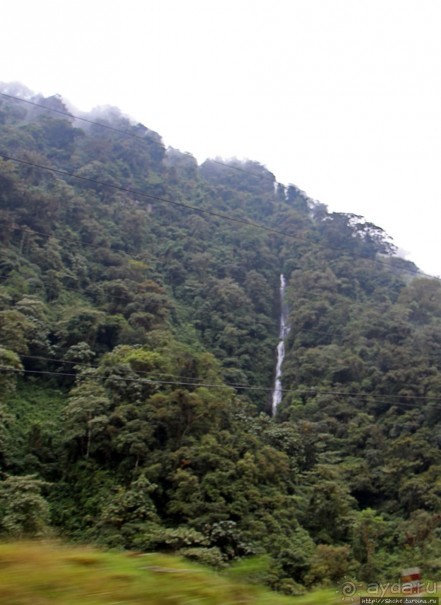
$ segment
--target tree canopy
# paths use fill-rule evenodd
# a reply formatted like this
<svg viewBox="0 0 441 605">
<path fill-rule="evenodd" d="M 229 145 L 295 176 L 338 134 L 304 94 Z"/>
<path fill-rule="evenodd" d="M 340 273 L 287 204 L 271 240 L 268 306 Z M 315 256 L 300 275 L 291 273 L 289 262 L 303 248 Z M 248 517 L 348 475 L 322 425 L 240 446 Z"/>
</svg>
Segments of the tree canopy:
<svg viewBox="0 0 441 605">
<path fill-rule="evenodd" d="M 192 156 L 165 147 L 159 135 L 113 111 L 89 117 L 93 124 L 65 116 L 62 98 L 37 99 L 45 109 L 0 99 L 0 486 L 0 531 L 5 535 L 33 535 L 51 531 L 67 537 L 126 549 L 175 551 L 218 568 L 251 554 L 269 555 L 265 581 L 274 589 L 294 594 L 309 586 L 337 582 L 348 573 L 367 581 L 396 573 L 411 560 L 435 574 L 439 569 L 441 401 L 441 283 L 421 275 L 413 264 L 398 258 L 388 235 L 358 215 L 331 212 L 293 185 L 283 186 L 258 162 L 206 160 L 200 167 Z M 290 328 L 283 371 L 283 398 L 275 418 L 270 417 L 280 313 L 280 273 L 286 276 Z"/>
</svg>

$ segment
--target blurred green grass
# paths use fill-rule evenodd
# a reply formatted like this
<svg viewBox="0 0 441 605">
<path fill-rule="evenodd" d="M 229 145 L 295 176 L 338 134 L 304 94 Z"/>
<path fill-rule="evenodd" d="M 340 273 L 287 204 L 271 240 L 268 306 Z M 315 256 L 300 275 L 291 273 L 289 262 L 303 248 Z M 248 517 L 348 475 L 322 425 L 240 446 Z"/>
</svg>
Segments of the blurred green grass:
<svg viewBox="0 0 441 605">
<path fill-rule="evenodd" d="M 99 551 L 86 547 L 74 547 L 48 542 L 16 542 L 0 544 L 0 603 L 6 605 L 212 605 L 303 605 L 342 603 L 341 598 L 333 590 L 319 591 L 297 597 L 287 597 L 267 590 L 261 586 L 226 577 L 173 556 L 158 554 L 125 554 Z"/>
</svg>

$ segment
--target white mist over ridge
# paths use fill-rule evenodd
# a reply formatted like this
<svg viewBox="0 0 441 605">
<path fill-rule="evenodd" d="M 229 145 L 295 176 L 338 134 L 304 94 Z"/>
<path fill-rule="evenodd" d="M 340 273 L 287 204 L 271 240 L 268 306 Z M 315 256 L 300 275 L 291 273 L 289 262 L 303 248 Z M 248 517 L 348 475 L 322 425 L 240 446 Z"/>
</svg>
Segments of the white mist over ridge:
<svg viewBox="0 0 441 605">
<path fill-rule="evenodd" d="M 438 116 L 441 99 L 441 38 L 439 34 L 441 4 L 432 0 L 419 4 L 414 0 L 373 0 L 369 2 L 309 0 L 225 2 L 218 6 L 198 0 L 181 3 L 172 0 L 150 3 L 108 1 L 105 5 L 78 0 L 67 21 L 65 11 L 59 11 L 54 0 L 27 3 L 24 19 L 22 3 L 11 3 L 3 15 L 0 51 L 6 58 L 0 74 L 2 80 L 19 80 L 48 96 L 59 92 L 84 109 L 112 103 L 161 135 L 167 145 L 191 152 L 200 162 L 214 156 L 254 158 L 267 166 L 284 183 L 294 182 L 334 211 L 358 213 L 383 228 L 424 272 L 441 274 L 441 242 L 437 231 L 441 218 L 441 182 L 438 175 L 441 158 L 441 123 Z"/>
<path fill-rule="evenodd" d="M 225 130 L 225 141 L 213 135 L 207 125 L 201 140 L 198 128 L 186 137 L 181 137 L 182 126 L 170 121 L 148 116 L 146 112 L 130 100 L 120 102 L 124 112 L 114 105 L 104 104 L 102 98 L 97 99 L 98 104 L 89 104 L 91 110 L 77 110 L 59 86 L 55 90 L 63 92 L 63 96 L 46 87 L 44 93 L 35 94 L 25 85 L 15 81 L 0 85 L 3 92 L 28 100 L 38 101 L 51 96 L 59 99 L 72 114 L 94 120 L 122 120 L 133 125 L 142 123 L 150 133 L 159 133 L 165 145 L 181 149 L 195 157 L 199 164 L 210 158 L 233 158 L 244 163 L 256 161 L 267 167 L 269 171 L 276 175 L 276 181 L 301 187 L 312 200 L 324 202 L 330 212 L 340 212 L 360 214 L 386 231 L 392 238 L 399 251 L 397 255 L 415 263 L 423 273 L 436 276 L 441 274 L 441 241 L 438 234 L 438 224 L 441 220 L 441 204 L 434 203 L 441 195 L 441 186 L 436 178 L 436 187 L 428 177 L 419 182 L 416 178 L 425 176 L 421 168 L 422 158 L 415 158 L 415 164 L 406 155 L 404 165 L 390 162 L 381 162 L 376 156 L 371 158 L 369 179 L 356 156 L 350 157 L 343 167 L 342 156 L 330 157 L 330 161 L 322 166 L 319 147 L 313 163 L 311 150 L 306 143 L 300 155 L 292 148 L 282 158 L 277 144 L 263 146 L 251 136 L 247 141 L 237 142 L 228 126 Z M 441 147 L 438 155 L 435 150 L 429 159 L 424 152 L 425 171 L 430 168 L 436 175 L 441 155 Z M 81 105 L 77 94 L 74 101 L 76 106 Z M 277 136 L 284 137 L 286 133 L 282 129 Z M 260 132 L 268 127 L 263 122 Z M 115 101 L 114 97 L 108 97 L 108 101 Z M 77 122 L 83 129 L 87 127 Z"/>
</svg>

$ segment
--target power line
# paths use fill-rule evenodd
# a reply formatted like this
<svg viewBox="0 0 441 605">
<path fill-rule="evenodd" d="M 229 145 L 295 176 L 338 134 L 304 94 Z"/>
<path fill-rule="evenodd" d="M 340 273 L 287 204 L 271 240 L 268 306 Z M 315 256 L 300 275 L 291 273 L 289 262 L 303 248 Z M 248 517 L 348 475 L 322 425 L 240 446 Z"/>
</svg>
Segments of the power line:
<svg viewBox="0 0 441 605">
<path fill-rule="evenodd" d="M 150 138 L 151 141 L 158 143 L 158 140 L 148 136 L 140 136 L 127 130 L 120 129 L 110 125 L 101 122 L 97 122 L 80 116 L 51 107 L 46 106 L 40 103 L 1 92 L 0 95 L 6 98 L 28 104 L 35 107 L 51 112 L 56 113 L 65 117 L 101 127 L 105 129 L 113 131 L 145 142 L 145 138 Z"/>
<path fill-rule="evenodd" d="M 106 366 L 99 366 L 82 362 L 73 361 L 69 360 L 65 360 L 61 358 L 54 358 L 41 356 L 25 355 L 20 354 L 20 358 L 25 359 L 33 359 L 45 361 L 49 361 L 58 363 L 63 364 L 76 365 L 92 369 L 104 369 Z M 136 374 L 160 376 L 165 376 L 173 378 L 186 379 L 184 380 L 190 381 L 194 378 L 184 377 L 179 375 L 168 373 L 163 373 L 155 371 L 150 371 L 150 372 L 138 370 L 134 370 Z M 232 387 L 239 387 L 248 388 L 250 385 L 238 384 L 227 384 L 227 386 Z M 131 366 L 126 361 L 125 364 Z"/>
<path fill-rule="evenodd" d="M 441 401 L 441 397 L 401 395 L 382 395 L 374 394 L 350 393 L 342 391 L 328 391 L 315 388 L 307 389 L 283 389 L 283 394 L 294 394 L 300 396 L 307 394 L 318 396 L 334 396 L 340 399 L 350 400 L 357 399 L 373 404 L 414 408 L 419 408 L 419 406 L 410 402 L 400 401 L 385 401 L 385 399 L 401 399 L 406 398 L 428 403 Z M 117 381 L 141 384 L 174 386 L 197 387 L 203 387 L 208 389 L 241 390 L 271 393 L 274 389 L 265 387 L 258 387 L 247 385 L 225 383 L 221 384 L 213 383 L 208 383 L 200 381 L 196 382 L 192 382 L 193 379 L 177 380 L 165 380 L 154 377 L 149 379 L 114 376 L 111 378 Z M 4 366 L 0 366 L 0 371 L 9 371 L 20 374 L 28 374 L 49 375 L 59 377 L 69 377 L 76 378 L 79 374 L 67 372 L 59 372 L 47 370 L 32 370 L 11 368 Z M 62 363 L 71 363 L 77 365 L 82 365 L 90 369 L 101 369 L 97 366 L 61 360 L 56 360 Z M 41 359 L 53 360 L 53 358 L 35 357 Z M 149 374 L 146 372 L 140 372 L 136 371 L 137 374 L 142 373 Z M 172 377 L 177 375 L 162 374 Z M 25 358 L 30 356 L 23 355 L 21 357 Z M 99 379 L 95 375 L 94 379 Z M 436 409 L 441 409 L 438 405 Z"/>
<path fill-rule="evenodd" d="M 26 103 L 44 110 L 62 115 L 69 118 L 82 121 L 89 124 L 98 126 L 139 140 L 145 143 L 146 139 L 150 140 L 157 143 L 157 139 L 152 137 L 147 134 L 141 137 L 130 131 L 117 128 L 113 126 L 85 118 L 51 107 L 12 95 L 0 92 L 1 96 L 20 102 Z M 286 237 L 293 237 L 288 234 L 257 224 L 232 217 L 222 216 L 209 211 L 198 209 L 189 205 L 180 204 L 195 211 L 204 212 L 229 220 L 246 223 L 261 229 L 265 229 L 277 233 Z M 218 160 L 210 159 L 210 161 L 219 165 L 241 172 L 245 174 L 264 179 L 270 177 L 247 170 L 232 164 L 227 164 Z M 414 270 L 402 267 L 394 267 L 394 269 L 412 274 L 415 274 L 432 279 L 437 279 L 441 280 L 441 278 L 424 273 L 418 269 Z M 178 204 L 180 203 L 151 196 L 149 196 L 153 199 L 170 203 Z M 390 266 L 378 259 L 372 259 L 372 261 L 385 265 L 390 269 Z M 329 249 L 340 251 L 341 249 L 332 246 L 328 246 Z M 111 185 L 97 182 L 99 184 L 111 187 Z M 193 157 L 188 151 L 183 154 Z M 44 168 L 55 171 L 57 169 Z M 277 181 L 270 179 L 273 183 Z M 79 178 L 76 174 L 74 178 Z M 149 194 L 140 194 L 147 196 Z"/>
<path fill-rule="evenodd" d="M 92 178 L 79 175 L 63 170 L 38 164 L 14 157 L 8 155 L 0 150 L 0 157 L 13 162 L 24 165 L 49 171 L 54 173 L 73 178 L 86 182 L 131 194 L 144 197 L 159 202 L 185 208 L 194 212 L 210 215 L 220 219 L 249 226 L 270 232 L 271 233 L 295 239 L 292 235 L 248 220 L 226 215 L 180 202 L 152 195 L 137 189 L 134 189 L 103 182 Z"/>
<path fill-rule="evenodd" d="M 127 188 L 102 182 L 95 179 L 84 177 L 62 170 L 29 162 L 21 159 L 11 157 L 4 154 L 0 154 L 7 160 L 50 171 L 55 173 L 93 183 L 102 186 L 145 197 L 160 202 L 182 207 L 198 213 L 207 214 L 225 220 L 246 225 L 285 237 L 298 240 L 299 238 L 282 231 L 243 219 L 233 217 L 179 202 L 152 195 L 135 189 Z M 77 116 L 27 100 L 4 93 L 0 93 L 4 97 L 27 103 L 45 110 L 54 112 L 67 117 L 104 128 L 145 142 L 149 138 L 158 144 L 158 140 L 146 135 L 142 137 L 129 131 L 116 128 L 112 126 Z M 247 385 L 214 385 L 202 383 L 187 382 L 155 381 L 148 380 L 149 383 L 191 386 L 203 386 L 213 388 L 231 388 L 257 390 L 268 392 L 272 390 L 259 387 L 251 387 Z M 372 394 L 364 396 L 357 393 L 348 393 L 332 391 L 319 391 L 315 389 L 307 392 L 326 395 L 363 398 L 371 398 L 384 397 Z M 209 160 L 227 168 L 236 170 L 246 174 L 261 178 L 268 178 L 267 175 L 258 174 L 231 164 L 226 164 L 217 160 Z M 425 274 L 420 271 L 402 267 L 393 267 L 393 269 L 421 276 L 439 280 L 440 278 Z M 411 399 L 437 401 L 441 398 L 415 396 Z M 391 269 L 390 265 L 378 259 L 364 259 L 384 265 Z M 75 376 L 74 374 L 60 373 L 53 373 L 54 375 Z M 48 372 L 25 370 L 26 372 L 51 374 Z M 38 233 L 43 236 L 58 238 L 52 234 Z M 327 248 L 341 252 L 341 248 L 327 246 Z M 83 246 L 99 247 L 99 245 L 82 243 Z M 298 393 L 298 390 L 284 390 L 285 393 Z M 31 229 L 26 229 L 30 234 L 39 234 Z M 119 297 L 112 297 L 112 300 L 126 300 Z M 393 398 L 402 398 L 403 396 L 389 395 Z M 402 402 L 397 402 L 401 405 L 407 405 Z"/>
<path fill-rule="evenodd" d="M 179 202 L 146 193 L 142 191 L 102 182 L 92 178 L 80 176 L 67 171 L 45 166 L 17 158 L 12 157 L 5 154 L 1 154 L 4 159 L 33 167 L 50 171 L 54 173 L 73 178 L 114 189 L 128 193 L 146 197 L 153 200 L 178 206 L 188 209 L 194 212 L 211 215 L 221 219 L 238 223 L 264 230 L 268 232 L 293 239 L 299 239 L 290 234 L 256 223 L 243 219 L 233 217 Z M 395 267 L 395 269 L 402 270 L 410 273 L 433 278 L 416 270 L 411 270 L 407 268 Z M 366 259 L 385 265 L 390 269 L 390 265 L 377 259 Z M 132 134 L 113 127 L 108 127 L 124 134 Z M 52 237 L 58 238 L 52 234 L 39 233 L 45 237 Z M 125 300 L 125 298 L 113 296 L 111 300 Z M 328 246 L 328 248 L 341 252 L 340 248 Z M 57 112 L 70 117 L 76 117 L 57 110 Z M 38 233 L 30 229 L 23 229 L 32 234 Z M 36 105 L 45 109 L 50 109 L 39 105 L 31 102 L 31 104 Z M 235 384 L 235 388 L 241 386 Z M 12 96 L 2 93 L 5 96 Z M 90 120 L 84 120 L 92 123 Z"/>
<path fill-rule="evenodd" d="M 16 158 L 11 157 L 4 154 L 0 154 L 6 159 L 12 161 L 31 166 L 48 170 L 65 176 L 69 176 L 97 184 L 106 186 L 131 193 L 135 193 L 155 200 L 180 206 L 199 212 L 204 212 L 226 220 L 231 220 L 255 227 L 294 239 L 294 236 L 254 223 L 241 219 L 237 219 L 209 211 L 202 210 L 192 206 L 150 195 L 143 192 L 104 183 L 95 180 L 87 177 L 82 177 L 69 172 L 44 166 Z M 126 300 L 125 298 L 113 296 L 111 300 Z M 246 388 L 241 385 L 232 385 L 232 388 Z M 412 273 L 418 273 L 418 275 L 425 276 L 419 272 L 407 270 Z M 65 287 L 65 289 L 69 289 L 78 291 L 74 288 Z M 42 234 L 49 237 L 55 237 L 52 235 Z M 31 233 L 37 233 L 30 230 L 28 231 Z M 329 393 L 333 395 L 337 393 Z M 360 397 L 356 393 L 355 396 Z M 391 267 L 387 265 L 389 269 Z"/>
<path fill-rule="evenodd" d="M 386 395 L 378 395 L 374 393 L 363 395 L 356 392 L 352 392 L 332 390 L 324 390 L 317 388 L 306 388 L 302 387 L 297 389 L 283 390 L 284 394 L 288 392 L 300 395 L 306 394 L 327 395 L 332 395 L 348 397 L 357 397 L 384 398 Z M 55 357 L 48 357 L 32 355 L 20 355 L 21 359 L 32 359 L 55 362 L 61 364 L 78 365 L 86 368 L 95 369 L 105 369 L 106 366 L 99 366 L 82 362 L 73 361 Z M 398 399 L 407 398 L 420 400 L 441 401 L 441 397 L 424 396 L 414 395 L 398 395 L 388 394 L 387 398 Z M 160 376 L 164 376 L 183 379 L 187 381 L 193 380 L 192 378 L 184 377 L 181 375 L 151 371 L 132 370 L 137 374 Z M 229 383 L 224 383 L 227 387 L 236 388 L 242 388 L 260 390 L 272 392 L 273 388 L 259 387 L 254 387 L 245 384 Z"/>
<path fill-rule="evenodd" d="M 307 242 L 307 239 L 257 223 L 236 217 L 233 217 L 206 209 L 197 207 L 192 205 L 149 194 L 140 190 L 103 182 L 92 178 L 79 175 L 63 170 L 39 164 L 18 158 L 10 156 L 0 150 L 0 157 L 6 160 L 19 164 L 41 169 L 61 175 L 115 190 L 147 198 L 162 203 L 184 208 L 193 212 L 210 215 L 220 219 L 259 229 L 274 234 L 291 239 L 297 242 L 300 240 Z M 441 280 L 441 278 L 435 277 L 424 273 L 417 269 L 413 269 L 397 266 L 392 268 L 389 263 L 373 258 L 366 258 L 364 260 L 382 265 L 391 270 L 404 272 L 422 277 Z M 327 249 L 336 251 L 341 253 L 344 249 L 328 245 Z M 51 234 L 41 234 L 47 237 L 58 237 Z"/>
<path fill-rule="evenodd" d="M 147 133 L 143 136 L 140 136 L 128 130 L 121 129 L 104 123 L 95 121 L 67 112 L 52 107 L 48 107 L 40 103 L 1 92 L 0 95 L 11 100 L 22 102 L 46 111 L 56 113 L 60 115 L 92 125 L 98 126 L 103 128 L 141 141 L 145 143 L 147 139 L 155 143 L 160 142 Z M 242 168 L 233 164 L 228 164 L 215 159 L 209 159 L 209 161 L 225 167 L 231 169 L 259 178 L 270 180 L 273 184 L 276 179 L 269 176 L 256 173 Z M 184 155 L 187 155 L 193 158 L 192 154 L 188 152 L 183 152 Z"/>
</svg>

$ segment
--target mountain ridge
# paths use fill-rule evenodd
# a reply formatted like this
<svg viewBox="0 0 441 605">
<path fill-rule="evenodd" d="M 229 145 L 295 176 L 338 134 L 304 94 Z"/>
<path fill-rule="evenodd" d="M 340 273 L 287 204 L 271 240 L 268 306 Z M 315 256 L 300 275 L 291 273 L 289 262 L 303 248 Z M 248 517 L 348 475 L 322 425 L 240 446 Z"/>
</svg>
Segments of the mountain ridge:
<svg viewBox="0 0 441 605">
<path fill-rule="evenodd" d="M 385 232 L 355 214 L 333 213 L 292 185 L 284 187 L 260 163 L 208 160 L 199 166 L 193 157 L 163 146 L 160 136 L 114 112 L 106 128 L 89 122 L 85 129 L 38 107 L 24 113 L 19 101 L 0 99 L 0 271 L 1 406 L 0 455 L 3 477 L 0 483 L 0 529 L 5 536 L 43 533 L 49 524 L 61 535 L 121 548 L 172 550 L 219 568 L 251 553 L 270 555 L 267 584 L 288 594 L 354 573 L 365 582 L 393 574 L 411 557 L 433 574 L 439 569 L 440 454 L 441 304 L 439 281 L 420 276 L 415 265 L 397 257 Z M 286 277 L 290 327 L 282 376 L 283 396 L 276 419 L 270 418 L 280 306 L 279 281 L 282 271 Z M 60 111 L 61 98 L 46 100 L 48 107 Z"/>
</svg>

